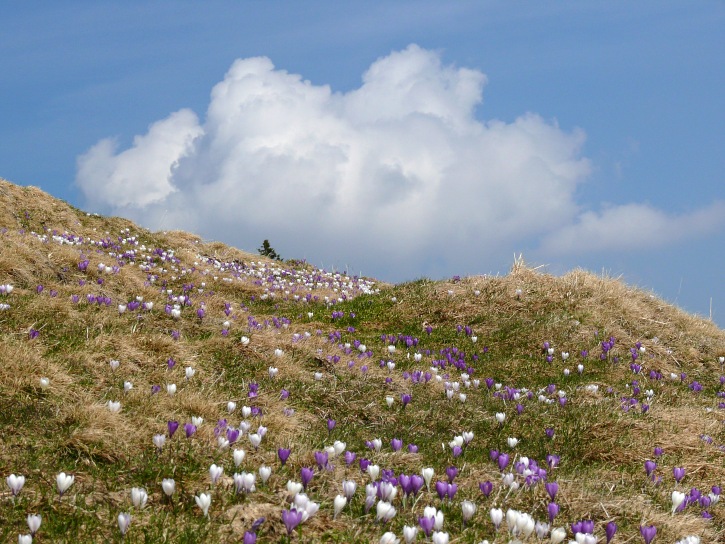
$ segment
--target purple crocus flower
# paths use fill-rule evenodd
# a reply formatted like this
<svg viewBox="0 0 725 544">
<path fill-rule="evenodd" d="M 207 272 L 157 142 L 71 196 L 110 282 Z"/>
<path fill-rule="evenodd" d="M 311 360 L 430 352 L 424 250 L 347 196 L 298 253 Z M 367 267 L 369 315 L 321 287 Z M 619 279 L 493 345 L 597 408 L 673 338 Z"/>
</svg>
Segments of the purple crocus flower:
<svg viewBox="0 0 725 544">
<path fill-rule="evenodd" d="M 356 454 L 352 451 L 346 450 L 344 454 L 344 458 L 346 465 L 350 465 L 354 462 L 356 458 Z"/>
<path fill-rule="evenodd" d="M 459 471 L 458 471 L 457 467 L 453 466 L 449 466 L 446 470 L 446 474 L 450 483 L 452 483 L 455 478 L 458 474 Z"/>
<path fill-rule="evenodd" d="M 395 438 L 394 437 L 391 441 L 391 446 L 392 450 L 397 452 L 401 450 L 403 445 L 403 441 L 399 439 Z"/>
<path fill-rule="evenodd" d="M 288 533 L 288 536 L 290 536 L 296 527 L 301 523 L 303 516 L 303 512 L 293 509 L 289 510 L 283 510 L 281 514 L 282 520 Z"/>
<path fill-rule="evenodd" d="M 482 493 L 485 497 L 489 497 L 490 493 L 491 493 L 493 488 L 493 484 L 489 481 L 487 481 L 479 483 L 479 488 Z"/>
<path fill-rule="evenodd" d="M 412 398 L 410 394 L 405 393 L 401 395 L 401 402 L 404 408 L 410 403 Z"/>
<path fill-rule="evenodd" d="M 419 524 L 421 528 L 427 537 L 429 537 L 434 527 L 435 523 L 435 519 L 432 515 L 428 517 L 419 517 Z"/>
<path fill-rule="evenodd" d="M 314 476 L 314 470 L 308 467 L 303 467 L 300 472 L 301 482 L 305 491 L 308 485 Z"/>
<path fill-rule="evenodd" d="M 657 528 L 653 525 L 648 526 L 640 526 L 640 533 L 644 540 L 645 544 L 650 544 L 656 536 Z"/>
<path fill-rule="evenodd" d="M 361 458 L 359 461 L 359 465 L 361 472 L 365 473 L 366 472 L 368 467 L 371 463 L 371 461 L 365 458 Z"/>
<path fill-rule="evenodd" d="M 412 481 L 410 476 L 403 474 L 401 474 L 398 479 L 398 482 L 405 496 L 412 494 L 413 489 L 412 485 Z"/>
<path fill-rule="evenodd" d="M 547 507 L 548 515 L 550 523 L 554 523 L 553 522 L 555 518 L 558 514 L 560 510 L 560 508 L 558 504 L 554 502 L 550 502 Z M 572 529 L 575 533 L 578 531 L 574 531 L 574 527 L 572 525 Z"/>
<path fill-rule="evenodd" d="M 317 464 L 319 469 L 323 469 L 327 466 L 329 457 L 327 451 L 316 451 L 314 454 L 316 464 Z"/>
<path fill-rule="evenodd" d="M 435 487 L 437 493 L 439 497 L 439 499 L 443 500 L 446 496 L 448 492 L 448 484 L 445 482 L 440 480 L 436 482 Z"/>
<path fill-rule="evenodd" d="M 152 385 L 151 390 L 151 394 L 153 395 L 159 393 L 161 390 L 161 386 L 159 385 Z"/>
<path fill-rule="evenodd" d="M 690 491 L 689 494 L 689 498 L 688 503 L 693 503 L 698 501 L 701 496 L 701 492 L 696 488 L 693 487 Z"/>
<path fill-rule="evenodd" d="M 167 426 L 168 430 L 169 438 L 172 438 L 179 426 L 179 422 L 175 421 L 172 420 L 167 422 Z"/>
<path fill-rule="evenodd" d="M 290 456 L 291 450 L 286 448 L 278 448 L 277 452 L 278 456 L 279 459 L 282 465 L 284 466 Z"/>
<path fill-rule="evenodd" d="M 545 484 L 545 489 L 547 493 L 550 497 L 552 501 L 554 501 L 558 492 L 559 488 L 558 483 L 554 482 L 548 482 L 546 483 Z"/>
<path fill-rule="evenodd" d="M 413 444 L 409 444 L 407 450 L 408 448 L 409 453 L 418 453 L 419 448 L 418 447 L 417 445 Z"/>
<path fill-rule="evenodd" d="M 545 430 L 545 432 L 546 436 L 550 439 L 554 437 L 554 429 L 551 427 L 547 427 Z"/>
<path fill-rule="evenodd" d="M 244 534 L 243 539 L 243 544 L 256 544 L 257 538 L 257 537 L 256 533 L 250 531 L 246 531 Z"/>
<path fill-rule="evenodd" d="M 422 488 L 425 482 L 421 476 L 413 474 L 410 478 L 410 483 L 411 493 L 408 494 L 416 495 Z"/>
<path fill-rule="evenodd" d="M 678 483 L 684 478 L 685 474 L 685 469 L 681 467 L 674 467 L 673 470 L 673 475 L 677 483 Z"/>
<path fill-rule="evenodd" d="M 454 458 L 460 457 L 462 455 L 463 451 L 462 447 L 457 445 L 452 448 L 452 454 Z"/>
<path fill-rule="evenodd" d="M 648 461 L 645 461 L 644 466 L 646 473 L 648 477 L 653 473 L 657 466 L 655 462 L 650 460 L 646 460 Z"/>
<path fill-rule="evenodd" d="M 447 495 L 450 500 L 453 500 L 454 497 L 457 492 L 458 488 L 457 484 L 453 483 L 448 483 L 450 484 L 447 484 L 448 489 L 447 490 Z"/>
<path fill-rule="evenodd" d="M 508 464 L 510 459 L 509 455 L 505 453 L 501 453 L 500 455 L 499 453 L 497 460 L 500 471 L 504 470 Z"/>
<path fill-rule="evenodd" d="M 230 444 L 233 444 L 238 438 L 241 432 L 237 429 L 229 428 L 226 431 L 226 433 L 227 439 Z"/>
<path fill-rule="evenodd" d="M 617 530 L 617 525 L 613 521 L 608 523 L 605 527 L 606 541 L 607 544 L 609 544 Z"/>
<path fill-rule="evenodd" d="M 249 391 L 248 392 L 248 398 L 255 398 L 258 396 L 259 392 L 259 384 L 255 382 L 250 382 L 248 386 Z"/>
<path fill-rule="evenodd" d="M 548 464 L 550 468 L 554 468 L 557 467 L 560 461 L 560 456 L 555 454 L 548 454 L 546 458 Z"/>
<path fill-rule="evenodd" d="M 330 432 L 334 429 L 336 425 L 336 421 L 333 419 L 327 419 L 327 426 L 328 432 Z"/>
<path fill-rule="evenodd" d="M 193 423 L 186 423 L 184 426 L 184 430 L 187 438 L 189 438 L 196 432 L 197 428 Z"/>
</svg>

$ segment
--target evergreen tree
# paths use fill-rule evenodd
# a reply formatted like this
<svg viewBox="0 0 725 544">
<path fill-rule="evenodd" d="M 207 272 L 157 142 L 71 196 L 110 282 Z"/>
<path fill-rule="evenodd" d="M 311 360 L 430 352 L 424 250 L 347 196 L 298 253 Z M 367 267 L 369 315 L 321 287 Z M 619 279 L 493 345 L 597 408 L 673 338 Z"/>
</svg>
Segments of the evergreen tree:
<svg viewBox="0 0 725 544">
<path fill-rule="evenodd" d="M 258 249 L 258 253 L 262 256 L 281 261 L 282 257 L 272 248 L 268 240 L 266 238 L 263 242 L 262 246 Z"/>
</svg>

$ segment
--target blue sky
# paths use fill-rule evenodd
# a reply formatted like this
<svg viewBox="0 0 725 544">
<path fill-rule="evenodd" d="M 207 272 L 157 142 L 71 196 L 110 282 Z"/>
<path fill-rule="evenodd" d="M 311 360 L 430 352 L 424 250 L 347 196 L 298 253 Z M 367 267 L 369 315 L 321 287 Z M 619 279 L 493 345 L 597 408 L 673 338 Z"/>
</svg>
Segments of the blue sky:
<svg viewBox="0 0 725 544">
<path fill-rule="evenodd" d="M 253 251 L 267 237 L 280 254 L 389 280 L 507 272 L 515 252 L 557 274 L 577 266 L 619 276 L 693 312 L 713 316 L 721 326 L 725 323 L 725 97 L 725 5 L 722 1 L 673 2 L 659 1 L 629 2 L 183 2 L 78 2 L 12 3 L 0 9 L 5 31 L 0 35 L 0 109 L 0 176 L 19 184 L 37 186 L 84 209 L 127 216 L 150 228 L 182 228 Z"/>
</svg>

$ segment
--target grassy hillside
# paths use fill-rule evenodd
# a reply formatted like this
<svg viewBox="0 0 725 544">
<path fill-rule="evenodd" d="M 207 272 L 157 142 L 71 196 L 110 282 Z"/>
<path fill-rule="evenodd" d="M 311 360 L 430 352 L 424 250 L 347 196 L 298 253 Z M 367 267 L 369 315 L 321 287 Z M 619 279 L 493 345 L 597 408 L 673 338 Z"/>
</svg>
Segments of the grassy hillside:
<svg viewBox="0 0 725 544">
<path fill-rule="evenodd" d="M 517 261 L 508 275 L 390 284 L 317 269 L 305 263 L 272 261 L 182 232 L 149 232 L 125 220 L 86 214 L 40 191 L 0 180 L 0 477 L 0 542 L 30 541 L 29 514 L 42 517 L 35 542 L 396 542 L 595 542 L 675 542 L 695 534 L 704 542 L 725 542 L 723 505 L 718 502 L 725 477 L 725 358 L 725 332 L 642 291 L 578 269 L 561 278 L 542 274 Z M 72 484 L 60 494 L 61 471 Z"/>
</svg>

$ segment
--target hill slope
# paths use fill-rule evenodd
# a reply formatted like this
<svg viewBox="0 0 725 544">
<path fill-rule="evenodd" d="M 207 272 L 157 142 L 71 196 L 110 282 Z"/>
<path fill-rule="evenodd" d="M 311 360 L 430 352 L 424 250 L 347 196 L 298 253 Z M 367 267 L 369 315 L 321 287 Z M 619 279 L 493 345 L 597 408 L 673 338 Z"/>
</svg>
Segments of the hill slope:
<svg viewBox="0 0 725 544">
<path fill-rule="evenodd" d="M 508 276 L 413 282 L 393 286 L 315 269 L 305 263 L 272 261 L 182 232 L 152 233 L 125 220 L 86 214 L 40 191 L 0 180 L 0 475 L 9 479 L 0 503 L 0 535 L 5 542 L 27 532 L 26 516 L 41 514 L 40 542 L 103 542 L 121 539 L 118 514 L 131 513 L 127 542 L 274 542 L 291 532 L 292 541 L 378 542 L 386 532 L 424 537 L 430 506 L 443 513 L 436 542 L 503 542 L 536 530 L 548 542 L 550 529 L 563 526 L 568 538 L 591 531 L 603 540 L 608 522 L 619 526 L 613 542 L 642 541 L 640 527 L 656 526 L 658 543 L 698 534 L 704 542 L 723 541 L 723 507 L 717 500 L 725 476 L 723 434 L 725 332 L 638 289 L 578 269 L 561 278 L 540 274 L 516 262 Z M 57 491 L 56 474 L 74 475 L 74 483 L 61 495 Z M 673 491 L 686 493 L 682 509 L 671 515 Z M 490 511 L 500 508 L 506 518 L 496 531 Z M 429 487 L 418 474 L 429 467 L 434 473 Z M 174 492 L 168 497 L 161 481 L 174 479 Z M 295 483 L 305 479 L 306 495 L 295 495 Z M 292 530 L 298 512 L 305 512 L 304 521 Z"/>
</svg>

